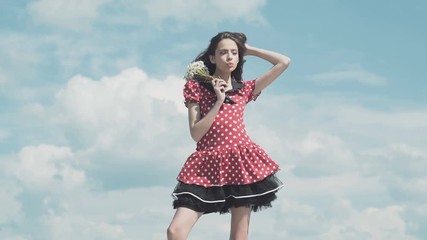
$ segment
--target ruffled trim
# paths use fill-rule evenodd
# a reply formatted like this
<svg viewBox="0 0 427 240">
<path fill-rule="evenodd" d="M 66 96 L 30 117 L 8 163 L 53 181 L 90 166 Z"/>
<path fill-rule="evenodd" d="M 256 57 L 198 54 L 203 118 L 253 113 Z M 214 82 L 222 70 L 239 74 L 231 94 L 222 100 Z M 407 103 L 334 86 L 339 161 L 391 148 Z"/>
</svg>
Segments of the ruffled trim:
<svg viewBox="0 0 427 240">
<path fill-rule="evenodd" d="M 271 207 L 271 202 L 276 199 L 276 193 L 283 185 L 281 181 L 274 175 L 270 175 L 262 181 L 246 185 L 228 185 L 220 187 L 213 187 L 205 188 L 201 186 L 179 182 L 176 187 L 172 195 L 174 199 L 173 206 L 174 208 L 181 207 L 186 207 L 194 210 L 198 212 L 202 212 L 206 213 L 217 212 L 224 213 L 229 212 L 231 207 L 239 207 L 243 206 L 250 207 L 256 212 L 265 208 Z"/>
<path fill-rule="evenodd" d="M 278 164 L 273 161 L 262 148 L 255 144 L 247 146 L 245 145 L 238 145 L 234 147 L 218 146 L 218 147 L 201 150 L 194 153 L 188 158 L 181 171 L 178 175 L 177 180 L 189 184 L 196 184 L 206 187 L 230 185 L 243 185 L 258 182 L 263 179 L 279 170 Z"/>
</svg>

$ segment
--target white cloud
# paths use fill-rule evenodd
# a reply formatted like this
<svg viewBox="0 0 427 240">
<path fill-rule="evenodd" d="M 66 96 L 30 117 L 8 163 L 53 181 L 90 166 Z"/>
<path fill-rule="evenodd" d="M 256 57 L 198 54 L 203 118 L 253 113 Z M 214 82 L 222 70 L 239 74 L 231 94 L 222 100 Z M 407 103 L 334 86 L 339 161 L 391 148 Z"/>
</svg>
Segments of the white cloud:
<svg viewBox="0 0 427 240">
<path fill-rule="evenodd" d="M 163 150 L 165 146 L 173 146 L 167 150 L 176 150 L 180 144 L 178 138 L 184 133 L 182 129 L 185 125 L 185 117 L 186 109 L 183 103 L 182 96 L 183 79 L 171 76 L 161 80 L 151 78 L 144 72 L 136 67 L 122 71 L 118 76 L 105 77 L 100 80 L 94 80 L 81 76 L 76 76 L 69 81 L 66 87 L 60 90 L 56 97 L 56 104 L 51 110 L 49 119 L 52 123 L 61 126 L 74 129 L 73 135 L 77 135 L 81 145 L 85 146 L 89 152 L 115 151 L 119 155 L 140 159 L 155 160 L 150 156 L 154 151 L 161 155 L 170 152 Z M 161 145 L 156 139 L 161 140 Z"/>
<path fill-rule="evenodd" d="M 293 163 L 296 165 L 294 171 L 300 172 L 300 174 L 304 173 L 304 175 L 310 175 L 327 174 L 325 175 L 336 174 L 346 172 L 351 172 L 358 168 L 353 151 L 337 136 L 335 136 L 321 132 L 309 132 L 305 138 L 298 142 L 298 139 L 288 140 L 287 143 L 287 147 L 288 151 L 295 152 L 299 160 Z"/>
<path fill-rule="evenodd" d="M 153 117 L 151 114 L 155 110 L 151 104 L 155 100 L 166 103 L 170 103 L 182 111 L 182 102 L 180 90 L 184 83 L 181 78 L 169 77 L 164 80 L 150 79 L 145 72 L 137 68 L 132 68 L 123 71 L 116 76 L 110 77 L 105 77 L 98 81 L 82 76 L 76 76 L 69 81 L 66 87 L 58 92 L 57 97 L 57 107 L 64 107 L 69 116 L 64 120 L 92 127 L 102 126 L 102 124 L 118 124 L 132 121 L 132 117 L 136 117 L 136 120 L 145 120 Z M 151 123 L 155 124 L 155 122 L 146 122 L 146 126 Z"/>
<path fill-rule="evenodd" d="M 321 235 L 321 239 L 337 239 L 341 238 L 350 239 L 380 239 L 403 240 L 414 240 L 418 238 L 408 235 L 408 223 L 401 216 L 404 211 L 404 208 L 400 206 L 390 206 L 383 208 L 367 208 L 360 212 L 353 212 L 350 217 L 341 223 L 337 224 L 331 228 L 330 228 L 328 232 Z"/>
<path fill-rule="evenodd" d="M 0 40 L 0 86 L 3 85 L 7 87 L 23 80 L 31 81 L 37 73 L 37 67 L 46 60 L 44 54 L 40 53 L 41 42 L 37 39 L 23 34 L 17 34 L 13 33 L 11 34 L 4 34 Z M 15 94 L 14 98 L 24 98 L 31 94 L 31 91 L 26 90 Z"/>
<path fill-rule="evenodd" d="M 341 105 L 334 109 L 325 109 L 329 114 L 333 114 L 332 111 L 335 111 L 337 116 L 341 116 L 342 121 L 350 123 L 357 126 L 364 126 L 369 127 L 369 125 L 377 127 L 381 127 L 390 128 L 397 127 L 402 128 L 407 130 L 422 129 L 427 128 L 427 122 L 425 121 L 427 118 L 427 112 L 422 109 L 408 109 L 406 110 L 400 109 L 388 111 L 376 110 L 362 107 L 357 105 L 349 106 Z"/>
<path fill-rule="evenodd" d="M 6 139 L 10 136 L 10 134 L 8 130 L 4 128 L 0 128 L 0 142 L 4 141 Z"/>
<path fill-rule="evenodd" d="M 152 187 L 150 188 L 143 188 L 102 192 L 89 192 L 85 191 L 74 194 L 67 195 L 66 198 L 57 200 L 61 203 L 60 208 L 53 208 L 48 206 L 47 213 L 42 216 L 41 220 L 45 227 L 49 228 L 51 239 L 120 239 L 137 240 L 144 236 L 144 239 L 153 240 L 164 239 L 166 235 L 166 227 L 173 214 L 171 207 L 171 199 L 170 194 L 172 189 L 168 188 Z"/>
<path fill-rule="evenodd" d="M 28 236 L 23 235 L 18 233 L 14 233 L 13 231 L 6 229 L 0 229 L 0 237 L 1 239 L 14 240 L 32 240 L 32 238 Z"/>
<path fill-rule="evenodd" d="M 50 228 L 51 239 L 65 239 L 63 240 L 72 239 L 122 239 L 123 229 L 122 227 L 117 225 L 101 222 L 94 222 L 87 219 L 87 216 L 81 215 L 69 214 L 59 216 L 53 215 L 45 217 L 45 221 L 46 225 Z"/>
<path fill-rule="evenodd" d="M 332 85 L 340 83 L 351 82 L 356 82 L 363 85 L 376 86 L 383 86 L 387 84 L 388 80 L 384 77 L 372 72 L 370 72 L 360 67 L 356 66 L 345 66 L 338 69 L 310 75 L 307 77 L 309 80 L 319 84 L 326 85 Z"/>
<path fill-rule="evenodd" d="M 77 0 L 73 1 L 61 0 L 38 0 L 30 3 L 27 7 L 29 12 L 36 21 L 50 25 L 73 29 L 84 29 L 90 27 L 91 22 L 96 19 L 99 13 L 99 8 L 111 0 Z"/>
<path fill-rule="evenodd" d="M 9 81 L 9 79 L 4 73 L 5 70 L 1 68 L 2 69 L 0 69 L 2 73 L 0 75 L 0 86 L 3 85 Z"/>
<path fill-rule="evenodd" d="M 277 235 L 264 235 L 265 240 L 285 237 L 295 239 L 339 239 L 343 236 L 347 239 L 417 239 L 413 233 L 419 234 L 416 226 L 423 223 L 421 219 L 425 212 L 407 212 L 407 206 L 421 209 L 427 198 L 425 173 L 421 170 L 427 168 L 425 147 L 426 113 L 424 109 L 403 109 L 398 106 L 394 109 L 386 110 L 372 109 L 363 105 L 346 101 L 343 96 L 311 96 L 307 95 L 281 96 L 265 95 L 248 108 L 249 129 L 255 140 L 265 147 L 273 158 L 280 163 L 285 172 L 281 174 L 286 182 L 280 209 L 284 213 L 276 219 L 278 229 L 270 229 Z M 392 228 L 380 221 L 371 228 L 367 228 L 362 219 L 366 217 L 374 219 L 390 218 Z"/>
<path fill-rule="evenodd" d="M 161 26 L 165 20 L 172 20 L 178 23 L 186 23 L 215 25 L 224 21 L 232 21 L 243 20 L 251 23 L 260 24 L 266 24 L 266 21 L 259 10 L 265 4 L 266 0 L 253 0 L 247 1 L 235 0 L 205 1 L 189 0 L 191 1 L 177 0 L 168 1 L 166 0 L 151 0 L 144 3 L 145 4 L 144 8 L 150 21 L 157 25 Z"/>
<path fill-rule="evenodd" d="M 32 189 L 46 191 L 60 191 L 69 190 L 84 185 L 86 177 L 84 172 L 75 168 L 76 162 L 73 162 L 73 154 L 68 147 L 59 147 L 51 145 L 40 145 L 38 146 L 29 146 L 25 147 L 20 151 L 16 162 L 13 162 L 9 167 L 14 174 L 27 188 Z"/>
<path fill-rule="evenodd" d="M 346 148 L 342 145 L 344 144 L 340 138 L 336 136 L 330 135 L 320 132 L 309 132 L 307 136 L 300 142 L 289 143 L 294 150 L 303 155 L 309 155 L 314 154 L 316 155 L 322 152 L 327 152 L 331 157 L 335 157 L 344 160 L 351 159 L 352 155 L 350 151 L 342 148 Z"/>
<path fill-rule="evenodd" d="M 365 168 L 369 166 L 371 174 L 379 168 L 383 168 L 383 173 L 392 174 L 396 176 L 403 177 L 407 180 L 414 178 L 425 176 L 425 172 L 422 170 L 427 168 L 427 154 L 424 146 L 411 145 L 407 143 L 401 143 L 397 142 L 397 143 L 387 145 L 380 147 L 376 147 L 367 148 L 360 152 L 362 158 L 367 159 Z M 389 179 L 391 184 L 396 184 L 390 179 Z M 414 188 L 414 185 L 410 186 Z M 410 189 L 409 185 L 407 189 Z"/>
<path fill-rule="evenodd" d="M 0 180 L 0 205 L 2 210 L 0 212 L 0 225 L 16 222 L 21 218 L 23 213 L 21 207 L 21 203 L 15 198 L 21 193 L 21 189 L 13 184 L 8 184 Z"/>
<path fill-rule="evenodd" d="M 8 64 L 29 65 L 33 65 L 37 63 L 43 59 L 40 53 L 37 48 L 40 42 L 33 39 L 29 39 L 27 35 L 21 34 L 8 34 L 0 39 L 0 45 L 3 47 L 0 49 L 2 58 L 0 58 L 1 62 L 5 62 L 1 65 Z"/>
<path fill-rule="evenodd" d="M 380 179 L 376 177 L 372 178 L 359 175 L 355 173 L 336 176 L 316 178 L 307 178 L 303 179 L 297 178 L 290 173 L 287 177 L 286 186 L 281 194 L 275 209 L 277 211 L 274 228 L 268 230 L 275 233 L 269 238 L 284 237 L 295 239 L 318 239 L 322 240 L 333 239 L 417 239 L 410 234 L 413 227 L 413 222 L 406 211 L 405 204 L 399 205 L 390 204 L 391 200 L 387 190 Z"/>
<path fill-rule="evenodd" d="M 260 8 L 265 4 L 266 0 L 255 0 L 245 1 L 237 0 L 203 1 L 191 0 L 187 1 L 179 0 L 175 0 L 169 1 L 165 0 L 133 1 L 127 1 L 125 5 L 117 1 L 105 0 L 92 0 L 88 1 L 82 0 L 75 1 L 55 0 L 40 0 L 30 3 L 27 7 L 29 12 L 37 22 L 68 29 L 81 30 L 90 29 L 93 22 L 97 20 L 100 16 L 108 15 L 105 21 L 113 24 L 126 25 L 130 26 L 135 24 L 140 25 L 149 26 L 145 20 L 147 17 L 151 26 L 153 24 L 159 27 L 163 26 L 169 19 L 176 23 L 190 23 L 215 25 L 221 22 L 228 21 L 237 21 L 242 20 L 254 24 L 263 25 L 267 22 L 260 12 Z M 101 13 L 101 7 L 108 6 L 105 13 Z M 120 9 L 121 11 L 108 12 L 109 8 L 114 9 Z M 177 27 L 182 27 L 182 24 L 173 24 Z M 134 11 L 138 15 L 132 14 Z M 129 14 L 122 14 L 125 12 Z"/>
</svg>

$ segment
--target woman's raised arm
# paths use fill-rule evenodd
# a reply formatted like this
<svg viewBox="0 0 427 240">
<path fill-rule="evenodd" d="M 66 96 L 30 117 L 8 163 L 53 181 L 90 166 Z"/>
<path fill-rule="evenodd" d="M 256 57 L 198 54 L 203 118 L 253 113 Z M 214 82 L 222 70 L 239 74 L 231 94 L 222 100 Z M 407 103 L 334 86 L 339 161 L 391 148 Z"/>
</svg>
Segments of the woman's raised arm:
<svg viewBox="0 0 427 240">
<path fill-rule="evenodd" d="M 269 85 L 286 70 L 289 65 L 291 61 L 289 57 L 275 52 L 263 49 L 250 46 L 247 43 L 246 46 L 247 50 L 245 54 L 247 56 L 255 56 L 263 59 L 273 64 L 274 66 L 266 72 L 256 79 L 255 86 L 254 95 L 258 94 L 265 88 Z"/>
</svg>

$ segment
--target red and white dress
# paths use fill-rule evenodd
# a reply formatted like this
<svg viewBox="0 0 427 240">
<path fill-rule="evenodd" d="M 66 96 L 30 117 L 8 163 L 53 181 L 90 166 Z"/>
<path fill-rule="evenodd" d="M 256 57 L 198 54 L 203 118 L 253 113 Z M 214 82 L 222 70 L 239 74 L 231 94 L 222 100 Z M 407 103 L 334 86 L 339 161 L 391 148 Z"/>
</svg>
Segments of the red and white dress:
<svg viewBox="0 0 427 240">
<path fill-rule="evenodd" d="M 275 193 L 284 185 L 273 174 L 279 170 L 278 164 L 274 162 L 262 148 L 252 141 L 246 132 L 244 121 L 244 112 L 246 104 L 257 98 L 253 94 L 255 86 L 255 80 L 243 82 L 238 82 L 233 79 L 232 83 L 233 89 L 227 92 L 228 99 L 230 99 L 235 103 L 224 103 L 207 133 L 197 143 L 196 151 L 189 156 L 177 178 L 178 183 L 173 193 L 174 200 L 174 208 L 185 207 L 204 213 L 217 212 L 223 213 L 229 211 L 230 207 L 249 206 L 255 211 L 265 207 L 270 207 L 272 201 L 276 198 Z M 194 80 L 188 80 L 185 85 L 183 92 L 186 104 L 191 103 L 199 103 L 201 119 L 207 114 L 216 101 L 216 96 L 209 84 L 198 82 Z"/>
</svg>

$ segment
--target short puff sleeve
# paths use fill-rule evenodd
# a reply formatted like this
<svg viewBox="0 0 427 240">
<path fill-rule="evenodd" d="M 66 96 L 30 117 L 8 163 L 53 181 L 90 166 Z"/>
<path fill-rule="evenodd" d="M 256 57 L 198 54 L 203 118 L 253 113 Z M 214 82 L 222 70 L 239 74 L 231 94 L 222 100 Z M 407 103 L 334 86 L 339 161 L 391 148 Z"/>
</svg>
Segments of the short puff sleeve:
<svg viewBox="0 0 427 240">
<path fill-rule="evenodd" d="M 261 93 L 261 92 L 256 95 L 254 95 L 255 85 L 256 80 L 245 81 L 245 89 L 248 93 L 247 101 L 245 102 L 249 103 L 251 101 L 255 101 Z"/>
<path fill-rule="evenodd" d="M 184 98 L 184 103 L 188 108 L 188 104 L 191 103 L 199 103 L 200 97 L 200 84 L 194 80 L 188 80 L 184 86 L 183 92 Z"/>
</svg>

